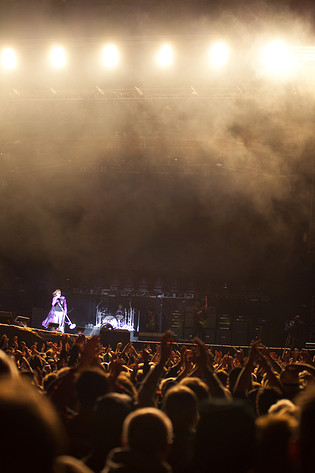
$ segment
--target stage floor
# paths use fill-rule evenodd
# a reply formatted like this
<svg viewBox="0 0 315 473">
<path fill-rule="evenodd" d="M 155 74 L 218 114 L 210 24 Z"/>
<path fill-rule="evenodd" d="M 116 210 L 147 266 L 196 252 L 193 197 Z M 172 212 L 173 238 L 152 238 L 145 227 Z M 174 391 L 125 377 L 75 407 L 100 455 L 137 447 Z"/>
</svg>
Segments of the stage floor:
<svg viewBox="0 0 315 473">
<path fill-rule="evenodd" d="M 117 343 L 122 342 L 124 346 L 131 340 L 137 349 L 141 349 L 144 345 L 149 344 L 154 345 L 159 343 L 162 333 L 157 333 L 145 332 L 135 333 L 124 330 L 100 330 L 95 327 L 84 330 L 84 334 L 87 338 L 93 335 L 100 335 L 101 342 L 103 346 L 111 345 L 112 349 L 116 348 Z M 50 341 L 54 343 L 60 342 L 63 334 L 59 332 L 44 330 L 36 328 L 18 326 L 16 325 L 0 324 L 0 338 L 5 334 L 8 336 L 10 346 L 13 342 L 16 336 L 19 341 L 24 340 L 29 347 L 38 341 L 39 349 L 41 343 Z M 234 351 L 234 346 L 230 345 L 208 344 L 206 345 L 214 350 L 219 349 L 225 353 Z M 184 346 L 191 346 L 194 344 L 193 340 L 178 340 L 174 339 L 174 344 L 179 347 Z M 268 347 L 280 355 L 284 349 L 284 347 Z M 306 348 L 315 353 L 315 344 L 307 344 Z M 71 339 L 75 339 L 79 333 L 67 333 Z M 242 348 L 247 354 L 248 346 L 237 346 L 237 348 Z"/>
</svg>

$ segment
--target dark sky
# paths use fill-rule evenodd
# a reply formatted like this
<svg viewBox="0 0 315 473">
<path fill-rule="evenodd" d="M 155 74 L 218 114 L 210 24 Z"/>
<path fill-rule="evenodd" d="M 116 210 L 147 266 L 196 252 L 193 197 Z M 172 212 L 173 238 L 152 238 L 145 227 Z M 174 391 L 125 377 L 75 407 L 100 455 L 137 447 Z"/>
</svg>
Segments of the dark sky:
<svg viewBox="0 0 315 473">
<path fill-rule="evenodd" d="M 71 1 L 22 2 L 1 0 L 2 38 L 17 39 L 38 69 L 33 75 L 29 64 L 21 76 L 1 78 L 1 109 L 0 130 L 1 158 L 0 247 L 2 279 L 48 281 L 50 276 L 65 281 L 68 277 L 74 285 L 102 284 L 116 274 L 156 275 L 187 280 L 194 278 L 208 287 L 220 287 L 226 281 L 237 289 L 251 288 L 266 292 L 278 289 L 282 295 L 290 286 L 311 286 L 312 258 L 308 251 L 313 160 L 314 98 L 311 73 L 291 82 L 274 83 L 260 77 L 252 62 L 257 30 L 290 33 L 306 44 L 312 44 L 312 3 L 304 2 L 218 2 L 129 2 Z M 38 55 L 42 38 L 66 37 L 78 61 L 98 44 L 95 37 L 105 36 L 122 37 L 130 61 L 122 76 L 105 77 L 79 62 L 68 76 L 56 77 L 43 75 Z M 196 59 L 198 47 L 205 45 L 204 38 L 219 33 L 228 37 L 245 63 L 232 62 L 233 68 L 225 75 L 206 76 L 183 59 L 180 72 L 162 78 L 143 62 L 151 48 L 167 35 L 175 35 L 179 50 L 190 52 L 190 59 Z M 136 87 L 145 92 L 140 97 Z"/>
<path fill-rule="evenodd" d="M 211 25 L 212 32 L 217 30 L 227 32 L 233 25 L 235 34 L 246 31 L 257 31 L 257 27 L 268 29 L 281 28 L 289 22 L 303 21 L 307 28 L 314 18 L 314 3 L 310 0 L 253 0 L 249 2 L 244 0 L 180 0 L 118 0 L 114 2 L 105 0 L 30 0 L 26 3 L 22 0 L 1 0 L 0 7 L 0 16 L 4 34 L 8 33 L 17 36 L 43 37 L 49 35 L 63 33 L 68 37 L 94 36 L 106 33 L 122 35 L 171 34 L 209 34 L 209 26 Z"/>
</svg>

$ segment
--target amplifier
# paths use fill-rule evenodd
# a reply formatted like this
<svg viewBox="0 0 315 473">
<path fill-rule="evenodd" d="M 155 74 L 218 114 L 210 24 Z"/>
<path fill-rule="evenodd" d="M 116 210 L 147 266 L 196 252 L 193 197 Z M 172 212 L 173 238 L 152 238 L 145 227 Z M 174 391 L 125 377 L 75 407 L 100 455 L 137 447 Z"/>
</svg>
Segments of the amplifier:
<svg viewBox="0 0 315 473">
<path fill-rule="evenodd" d="M 0 311 L 0 324 L 3 324 L 10 325 L 12 320 L 12 312 Z"/>
<path fill-rule="evenodd" d="M 101 344 L 105 347 L 109 345 L 113 348 L 116 348 L 117 344 L 120 342 L 125 346 L 126 344 L 130 342 L 130 332 L 127 330 L 107 330 L 101 329 L 100 332 L 100 340 Z"/>
</svg>

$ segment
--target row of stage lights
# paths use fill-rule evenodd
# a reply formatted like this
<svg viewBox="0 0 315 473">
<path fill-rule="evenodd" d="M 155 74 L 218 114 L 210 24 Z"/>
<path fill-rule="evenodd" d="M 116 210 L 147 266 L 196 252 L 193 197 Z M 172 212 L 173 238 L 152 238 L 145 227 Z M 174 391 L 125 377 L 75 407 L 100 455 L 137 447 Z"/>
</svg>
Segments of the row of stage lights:
<svg viewBox="0 0 315 473">
<path fill-rule="evenodd" d="M 277 74 L 288 74 L 294 70 L 294 66 L 303 61 L 315 61 L 315 47 L 289 47 L 280 41 L 272 41 L 261 49 L 260 63 L 262 67 L 262 71 Z M 227 65 L 231 57 L 231 51 L 227 44 L 219 42 L 212 45 L 207 52 L 206 58 L 210 65 L 216 68 L 221 68 Z M 99 55 L 100 63 L 107 68 L 114 68 L 118 66 L 121 61 L 121 55 L 118 47 L 112 44 L 107 44 L 101 50 Z M 176 60 L 176 50 L 169 44 L 163 44 L 156 54 L 155 61 L 158 66 L 166 68 L 171 66 Z M 2 70 L 11 70 L 16 69 L 19 65 L 19 56 L 16 50 L 10 47 L 3 47 L 1 51 L 1 66 Z M 51 66 L 58 69 L 66 68 L 68 56 L 66 49 L 57 45 L 52 47 L 48 53 Z"/>
<path fill-rule="evenodd" d="M 120 56 L 118 48 L 115 45 L 109 44 L 102 48 L 100 56 L 101 61 L 105 67 L 112 68 L 118 66 L 120 60 Z M 210 48 L 209 57 L 211 63 L 216 66 L 221 66 L 227 63 L 229 55 L 228 47 L 222 43 L 216 43 Z M 50 49 L 49 56 L 51 65 L 56 68 L 62 68 L 66 66 L 67 62 L 67 52 L 62 46 L 54 46 Z M 170 66 L 174 60 L 174 50 L 169 44 L 161 45 L 161 49 L 157 52 L 156 59 L 156 63 L 163 67 Z M 3 69 L 13 69 L 17 67 L 18 63 L 18 57 L 16 51 L 11 48 L 7 47 L 2 49 L 1 54 L 1 64 Z"/>
</svg>

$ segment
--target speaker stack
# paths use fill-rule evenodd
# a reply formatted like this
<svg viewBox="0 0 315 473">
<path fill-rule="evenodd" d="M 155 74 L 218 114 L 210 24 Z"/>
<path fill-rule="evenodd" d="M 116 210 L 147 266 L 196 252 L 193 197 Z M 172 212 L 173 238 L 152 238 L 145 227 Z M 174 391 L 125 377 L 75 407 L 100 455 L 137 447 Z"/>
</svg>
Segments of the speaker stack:
<svg viewBox="0 0 315 473">
<path fill-rule="evenodd" d="M 216 343 L 220 344 L 221 345 L 230 345 L 231 343 L 231 325 L 232 319 L 230 314 L 224 314 L 219 317 L 218 324 L 218 329 L 216 335 Z"/>
</svg>

